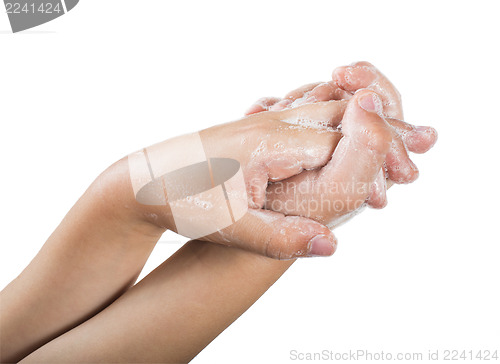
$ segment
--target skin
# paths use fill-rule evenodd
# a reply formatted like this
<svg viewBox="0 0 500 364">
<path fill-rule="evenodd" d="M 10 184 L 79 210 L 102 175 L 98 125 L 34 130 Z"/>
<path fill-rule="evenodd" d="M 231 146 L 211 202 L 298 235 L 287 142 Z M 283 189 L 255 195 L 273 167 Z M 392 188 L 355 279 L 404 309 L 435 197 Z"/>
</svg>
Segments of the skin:
<svg viewBox="0 0 500 364">
<path fill-rule="evenodd" d="M 110 304 L 134 284 L 155 244 L 166 230 L 168 213 L 158 212 L 158 220 L 151 217 L 154 210 L 149 210 L 135 201 L 126 160 L 120 160 L 100 175 L 69 212 L 32 261 L 17 278 L 0 293 L 0 330 L 2 336 L 0 342 L 0 362 L 16 362 L 53 339 L 82 323 Z M 318 234 L 327 240 L 330 248 L 335 245 L 333 235 L 325 226 L 312 220 L 293 216 L 287 217 L 276 212 L 268 212 L 278 221 L 273 225 L 257 215 L 249 215 L 234 234 L 240 236 L 241 241 L 249 241 L 256 229 L 266 239 L 274 234 L 276 227 L 285 229 L 288 241 L 299 239 L 306 244 Z M 334 149 L 338 134 L 333 131 L 323 132 L 316 129 L 287 129 L 287 142 L 285 152 L 308 143 L 326 156 L 316 161 L 304 155 L 304 166 L 312 168 L 325 164 Z M 208 138 L 228 138 L 255 130 L 268 136 L 269 140 L 279 139 L 277 133 L 289 125 L 278 119 L 279 113 L 270 118 L 265 115 L 249 117 L 226 126 L 228 134 L 222 134 L 223 128 L 212 128 L 206 131 Z M 272 174 L 274 170 L 270 168 L 263 172 Z M 281 244 L 276 237 L 271 244 Z M 299 151 L 293 158 L 302 158 Z M 235 156 L 243 160 L 243 156 Z"/>
<path fill-rule="evenodd" d="M 399 93 L 385 76 L 369 63 L 361 62 L 334 70 L 332 82 L 309 84 L 291 92 L 281 102 L 276 98 L 262 99 L 246 113 L 258 117 L 265 116 L 266 120 L 256 118 L 212 128 L 201 132 L 209 157 L 230 157 L 240 161 L 246 178 L 250 212 L 234 225 L 203 239 L 209 241 L 236 246 L 275 258 L 286 259 L 311 255 L 328 255 L 334 253 L 336 241 L 333 235 L 305 218 L 311 219 L 331 228 L 344 221 L 344 216 L 355 213 L 365 202 L 372 207 L 381 208 L 387 204 L 386 191 L 388 183 L 410 183 L 418 177 L 418 170 L 409 157 L 403 138 L 407 140 L 415 152 L 427 151 L 436 141 L 436 134 L 433 128 L 417 128 L 398 119 L 403 117 Z M 344 114 L 348 100 L 361 99 L 361 95 L 354 95 L 357 89 L 363 94 L 375 90 L 381 95 L 377 102 L 382 108 L 373 111 L 372 122 L 361 126 L 355 121 L 368 111 L 358 107 L 351 106 L 348 113 Z M 282 123 L 303 121 L 305 115 L 309 125 L 320 129 L 320 134 L 316 130 L 311 133 L 311 143 L 302 145 L 290 143 L 289 135 L 292 128 Z M 321 154 L 322 146 L 313 140 L 324 133 L 328 135 L 340 125 L 343 129 L 342 140 L 332 138 L 334 144 L 340 143 L 332 157 L 327 161 L 331 154 Z M 347 202 L 311 209 L 308 203 L 317 201 L 328 202 L 337 201 L 339 189 L 356 188 L 356 193 L 352 193 Z M 354 178 L 353 170 L 363 171 L 376 166 L 378 170 L 374 177 L 372 173 L 364 179 L 356 178 L 359 188 L 349 179 Z M 284 233 L 279 235 L 266 225 L 261 222 L 271 221 Z M 271 146 L 283 140 L 287 141 L 281 151 L 272 150 Z M 255 157 L 255 152 L 263 143 L 267 148 L 266 153 Z M 250 134 L 237 132 L 241 122 Z M 371 140 L 356 142 L 362 134 L 368 135 Z M 358 145 L 369 145 L 370 155 L 363 149 Z M 314 158 L 308 152 L 313 144 L 315 149 Z M 156 210 L 154 216 L 162 216 L 162 210 Z M 388 150 L 383 142 L 391 139 Z M 276 133 L 268 134 L 271 124 Z M 320 164 L 322 169 L 316 168 L 310 162 Z M 172 228 L 166 221 L 163 226 Z M 227 141 L 221 147 L 220 140 Z M 344 154 L 353 158 L 345 159 Z"/>
<path fill-rule="evenodd" d="M 26 362 L 85 361 L 145 361 L 180 362 L 189 360 L 252 304 L 294 261 L 278 261 L 244 251 L 213 244 L 192 242 L 105 310 L 74 330 L 70 329 L 94 315 L 132 285 L 151 250 L 165 228 L 149 217 L 144 210 L 133 205 L 133 194 L 123 162 L 118 162 L 97 179 L 66 217 L 33 261 L 18 278 L 1 293 L 0 317 L 2 337 L 0 354 L 2 361 L 15 361 L 62 333 L 66 333 L 26 358 Z M 383 151 L 390 148 L 390 137 L 384 120 L 375 111 L 363 116 L 365 109 L 359 108 L 362 92 L 351 101 L 352 115 L 367 117 L 360 130 L 383 130 L 383 137 L 354 140 L 358 126 L 353 122 L 348 135 L 350 140 L 346 148 L 356 142 L 363 146 L 383 164 Z M 258 218 L 257 224 L 232 233 L 242 236 L 253 233 L 252 229 L 270 229 L 268 224 Z M 126 325 L 133 316 L 135 322 L 144 322 L 144 326 Z M 252 284 L 241 288 L 248 280 L 252 276 Z M 94 342 L 96 333 L 104 333 L 98 340 Z M 163 342 L 162 333 L 172 340 Z M 213 317 L 215 307 L 221 308 Z M 195 313 L 197 320 L 189 319 Z M 271 235 L 274 229 L 265 231 Z M 169 303 L 166 311 L 163 303 Z M 87 342 L 93 346 L 80 345 Z"/>
<path fill-rule="evenodd" d="M 130 192 L 127 175 L 117 175 L 112 184 L 108 175 L 103 174 L 84 194 L 69 212 L 32 261 L 19 276 L 0 292 L 0 362 L 16 362 L 47 342 L 78 325 L 110 304 L 133 285 L 151 252 L 164 230 L 141 219 L 139 214 L 134 215 L 120 208 L 120 198 Z M 112 188 L 116 194 L 113 199 L 105 192 Z"/>
<path fill-rule="evenodd" d="M 287 269 L 294 261 L 279 261 L 246 251 L 217 244 L 191 240 L 170 258 L 106 309 L 81 325 L 50 342 L 24 359 L 20 363 L 66 363 L 71 362 L 104 363 L 132 362 L 137 363 L 187 363 L 254 303 Z"/>
<path fill-rule="evenodd" d="M 121 362 L 125 361 L 142 362 L 187 362 L 229 325 L 266 291 L 274 281 L 280 277 L 293 261 L 279 262 L 252 253 L 223 247 L 219 244 L 205 244 L 198 242 L 191 242 L 149 276 L 124 294 L 106 309 L 74 329 L 60 336 L 25 358 L 24 362 Z M 352 165 L 351 155 L 355 158 L 368 158 L 370 163 L 379 163 L 369 169 L 365 163 L 360 163 L 359 171 L 352 167 L 353 177 L 362 180 L 373 178 L 382 164 L 391 141 L 389 126 L 378 116 L 373 91 L 360 92 L 351 100 L 343 120 L 348 137 L 337 148 L 334 153 L 341 149 L 340 157 L 346 160 L 346 166 Z M 141 325 L 131 325 L 130 317 Z M 252 276 L 252 283 L 246 290 L 248 280 Z M 244 234 L 248 231 L 238 231 L 233 235 Z M 331 177 L 339 171 L 333 168 Z M 357 132 L 370 130 L 371 134 Z"/>
<path fill-rule="evenodd" d="M 342 129 L 343 137 L 339 143 L 331 159 L 325 167 L 320 170 L 311 170 L 288 179 L 282 183 L 276 183 L 268 187 L 268 196 L 266 207 L 274 210 L 282 205 L 277 202 L 293 201 L 299 198 L 311 201 L 330 202 L 342 201 L 341 196 L 352 202 L 335 208 L 301 209 L 292 205 L 292 211 L 283 211 L 288 214 L 297 213 L 303 216 L 310 216 L 315 220 L 330 225 L 334 225 L 337 219 L 360 208 L 370 194 L 370 187 L 383 165 L 392 142 L 392 133 L 390 125 L 380 116 L 382 112 L 380 97 L 368 90 L 362 90 L 350 99 L 342 121 Z M 298 203 L 297 206 L 306 206 Z"/>
<path fill-rule="evenodd" d="M 290 107 L 332 100 L 349 100 L 356 91 L 363 89 L 368 89 L 377 93 L 381 98 L 383 105 L 383 112 L 386 120 L 393 128 L 393 141 L 384 166 L 387 172 L 381 170 L 377 183 L 383 182 L 387 177 L 389 184 L 396 183 L 400 184 L 414 182 L 418 176 L 418 169 L 410 158 L 408 152 L 425 153 L 434 145 L 437 139 L 437 131 L 431 127 L 416 126 L 403 122 L 403 113 L 400 93 L 383 73 L 368 62 L 356 62 L 351 65 L 339 67 L 333 71 L 332 80 L 325 82 L 314 83 L 303 86 L 289 93 L 282 99 L 273 97 L 260 99 L 248 109 L 247 114 L 251 114 L 266 111 L 284 110 Z M 378 208 L 384 207 L 387 202 L 385 195 L 385 186 L 374 186 L 379 188 L 372 192 L 367 202 L 371 207 Z"/>
<path fill-rule="evenodd" d="M 249 116 L 237 121 L 209 128 L 199 132 L 207 158 L 230 158 L 239 161 L 245 178 L 246 190 L 248 197 L 248 213 L 229 227 L 204 238 L 204 240 L 237 247 L 275 258 L 292 258 L 296 256 L 310 256 L 320 252 L 312 245 L 321 245 L 321 255 L 332 255 L 335 249 L 336 240 L 333 234 L 325 225 L 299 214 L 286 215 L 281 211 L 271 211 L 263 209 L 266 198 L 266 188 L 269 182 L 285 180 L 305 170 L 320 169 L 328 163 L 341 137 L 340 133 L 332 128 L 324 129 L 289 124 L 286 120 L 297 117 L 305 112 L 313 114 L 322 123 L 338 123 L 344 112 L 345 107 L 343 103 L 332 102 L 324 104 L 307 105 L 306 110 L 299 108 L 278 112 L 261 113 Z M 172 230 L 174 225 L 170 209 L 163 206 L 148 206 L 139 204 L 133 197 L 123 202 L 132 209 L 140 213 L 143 219 L 161 228 Z M 116 167 L 121 175 L 128 172 L 128 163 L 123 159 Z M 115 172 L 109 171 L 110 176 Z M 326 247 L 328 254 L 324 253 Z M 273 147 L 279 144 L 279 148 Z"/>
<path fill-rule="evenodd" d="M 321 169 L 309 170 L 295 175 L 284 182 L 287 186 L 293 183 L 301 193 L 285 187 L 286 191 L 279 191 L 276 183 L 268 187 L 266 192 L 265 207 L 288 216 L 294 215 L 311 218 L 324 224 L 329 224 L 341 217 L 358 209 L 368 197 L 371 184 L 382 167 L 392 139 L 390 126 L 377 113 L 381 112 L 374 101 L 379 97 L 370 90 L 364 90 L 352 97 L 348 104 L 342 120 L 343 128 L 343 136 L 327 164 Z M 326 244 L 313 244 L 309 247 L 302 245 L 300 239 L 284 242 L 282 238 L 277 245 L 272 239 L 265 247 L 265 255 L 282 259 L 289 259 L 303 255 L 304 249 L 317 255 L 330 255 L 334 251 Z M 337 209 L 331 204 L 312 209 L 302 209 L 300 201 L 333 201 L 342 202 L 346 208 Z M 363 186 L 353 194 L 331 192 L 338 185 L 349 185 L 353 183 Z M 238 222 L 228 228 L 228 233 L 233 244 L 243 244 L 239 239 Z M 296 110 L 304 110 L 306 106 L 321 106 L 325 104 L 303 105 Z"/>
<path fill-rule="evenodd" d="M 200 132 L 206 155 L 210 158 L 231 158 L 240 161 L 245 178 L 250 210 L 243 218 L 230 226 L 203 239 L 208 241 L 235 246 L 278 259 L 290 259 L 302 256 L 334 254 L 336 241 L 326 225 L 334 226 L 340 218 L 359 209 L 370 195 L 372 185 L 383 166 L 392 143 L 393 130 L 383 117 L 382 100 L 371 90 L 365 89 L 350 98 L 349 102 L 334 100 L 302 106 L 278 112 L 268 112 L 255 114 L 239 121 L 214 127 Z M 162 207 L 137 207 L 145 209 L 144 214 L 156 217 L 154 223 L 173 230 L 171 211 Z M 341 203 L 341 207 L 330 204 L 311 209 L 308 202 Z M 348 195 L 338 191 L 346 188 L 356 189 Z M 285 181 L 285 189 L 277 188 L 279 181 Z M 342 124 L 342 138 L 335 129 Z"/>
</svg>

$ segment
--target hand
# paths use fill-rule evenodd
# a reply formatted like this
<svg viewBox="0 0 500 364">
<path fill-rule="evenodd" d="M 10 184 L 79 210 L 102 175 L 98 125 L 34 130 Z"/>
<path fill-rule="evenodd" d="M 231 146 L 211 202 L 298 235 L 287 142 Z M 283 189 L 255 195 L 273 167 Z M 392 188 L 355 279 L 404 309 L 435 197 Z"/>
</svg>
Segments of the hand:
<svg viewBox="0 0 500 364">
<path fill-rule="evenodd" d="M 322 84 L 312 87 L 309 92 L 305 87 L 293 94 L 295 99 L 288 107 L 273 106 L 283 111 L 272 111 L 256 113 L 238 121 L 207 129 L 200 133 L 207 158 L 230 158 L 238 161 L 243 171 L 249 210 L 243 217 L 233 224 L 205 237 L 205 240 L 236 246 L 275 258 L 289 259 L 301 256 L 330 255 L 335 251 L 336 241 L 329 229 L 318 222 L 332 226 L 353 214 L 367 199 L 371 205 L 380 207 L 385 205 L 385 175 L 380 174 L 389 153 L 399 150 L 406 151 L 405 146 L 394 141 L 398 136 L 381 115 L 384 105 L 394 106 L 389 100 L 394 100 L 397 91 L 383 93 L 384 98 L 380 99 L 375 93 L 368 90 L 361 91 L 354 95 L 352 90 L 339 82 L 346 90 L 337 85 L 329 87 L 335 91 L 325 92 L 326 86 Z M 136 204 L 136 211 L 141 211 L 142 218 L 162 228 L 175 228 L 172 212 L 167 206 L 156 207 Z M 387 119 L 400 129 L 413 128 L 402 121 Z M 428 141 L 420 136 L 420 143 L 412 142 L 416 149 L 424 150 Z M 189 152 L 181 148 L 172 153 L 162 153 L 167 159 L 176 154 L 183 155 Z M 193 213 L 189 222 L 195 227 L 200 220 L 199 215 Z M 382 76 L 376 71 L 361 68 L 361 75 L 377 72 L 378 81 Z M 311 93 L 314 100 L 328 98 L 341 99 L 311 103 Z M 344 134 L 338 148 L 334 151 L 342 135 L 335 129 L 340 125 Z M 310 205 L 304 205 L 303 201 L 319 203 L 312 209 Z M 400 165 L 392 164 L 388 168 L 399 169 Z M 370 86 L 381 87 L 380 81 Z M 384 87 L 394 87 L 387 81 Z M 158 145 L 168 145 L 172 142 L 167 141 Z M 182 145 L 177 138 L 176 146 Z M 333 75 L 342 74 L 337 71 Z"/>
<path fill-rule="evenodd" d="M 346 100 L 352 98 L 355 92 L 365 87 L 382 95 L 383 113 L 392 117 L 384 117 L 392 127 L 391 131 L 393 139 L 386 157 L 386 162 L 371 186 L 367 204 L 376 208 L 381 208 L 387 205 L 385 171 L 390 179 L 389 186 L 392 182 L 403 183 L 411 183 L 418 175 L 418 171 L 408 156 L 407 147 L 412 152 L 422 153 L 430 149 L 437 139 L 437 132 L 432 127 L 415 127 L 400 120 L 403 114 L 399 93 L 386 77 L 372 65 L 366 62 L 360 62 L 350 66 L 337 68 L 334 72 L 332 81 L 324 83 L 317 83 L 306 85 L 291 92 L 282 100 L 277 98 L 262 98 L 248 110 L 246 114 L 253 114 L 269 110 L 286 110 L 301 105 L 331 100 Z M 344 221 L 349 214 L 355 212 L 361 201 L 356 199 L 357 204 L 351 203 L 347 209 L 341 202 L 331 208 L 323 202 L 320 213 L 303 210 L 296 211 L 293 207 L 285 209 L 281 208 L 280 200 L 290 201 L 299 186 L 301 191 L 315 191 L 307 195 L 302 193 L 296 205 L 304 205 L 304 201 L 320 201 L 331 202 L 340 187 L 338 181 L 328 179 L 320 183 L 321 188 L 315 187 L 318 183 L 314 173 L 306 172 L 290 180 L 271 185 L 269 189 L 268 200 L 266 207 L 290 214 L 300 214 L 328 224 L 333 227 Z M 362 194 L 356 197 L 362 198 Z M 306 177 L 310 173 L 310 178 Z"/>
<path fill-rule="evenodd" d="M 340 67 L 334 70 L 331 81 L 327 82 L 308 84 L 288 93 L 283 99 L 275 98 L 262 98 L 249 108 L 246 114 L 252 114 L 268 110 L 276 111 L 310 103 L 333 100 L 349 100 L 356 91 L 366 88 L 376 92 L 381 97 L 383 104 L 383 110 L 386 120 L 393 128 L 393 141 L 386 160 L 384 168 L 387 172 L 381 170 L 373 187 L 367 202 L 373 208 L 383 208 L 387 202 L 385 193 L 386 187 L 385 176 L 389 179 L 389 183 L 412 183 L 418 176 L 418 170 L 408 155 L 408 151 L 416 153 L 425 153 L 434 145 L 437 139 L 437 131 L 431 127 L 414 126 L 403 121 L 403 113 L 400 94 L 394 86 L 381 72 L 368 62 L 358 62 L 348 66 Z"/>
<path fill-rule="evenodd" d="M 215 233 L 207 235 L 204 239 L 243 248 L 277 258 L 289 258 L 314 254 L 331 255 L 335 249 L 335 238 L 327 227 L 311 219 L 264 210 L 267 183 L 289 178 L 305 169 L 318 169 L 327 164 L 341 136 L 339 132 L 331 128 L 327 130 L 309 126 L 294 124 L 290 121 L 301 118 L 306 108 L 308 115 L 324 125 L 338 123 L 345 107 L 344 103 L 328 103 L 315 105 L 307 105 L 290 110 L 249 116 L 238 121 L 210 128 L 197 133 L 203 145 L 204 159 L 224 158 L 238 161 L 244 176 L 244 191 L 235 191 L 247 195 L 246 205 L 248 212 L 235 223 Z M 185 136 L 166 141 L 129 156 L 111 167 L 96 183 L 107 191 L 101 194 L 113 206 L 122 205 L 121 211 L 161 228 L 176 230 L 176 223 L 169 199 L 170 191 L 164 196 L 160 189 L 151 191 L 168 202 L 155 206 L 138 202 L 133 192 L 142 191 L 143 184 L 135 188 L 136 177 L 128 177 L 129 182 L 121 188 L 115 187 L 125 175 L 135 176 L 136 163 L 130 160 L 145 160 L 146 153 L 149 159 L 151 171 L 145 163 L 141 169 L 145 172 L 136 179 L 147 181 L 152 171 L 155 177 L 163 177 L 155 172 L 158 168 L 184 161 L 193 156 L 193 143 L 184 141 L 196 140 L 194 136 Z M 204 220 L 200 213 L 193 211 L 197 208 L 196 201 L 185 204 L 184 214 L 181 218 L 190 223 L 195 231 Z M 179 191 L 189 190 L 194 183 L 179 183 Z M 206 216 L 218 212 L 206 203 Z M 314 250 L 314 245 L 323 245 L 323 251 Z"/>
<path fill-rule="evenodd" d="M 344 114 L 345 101 L 331 101 L 302 106 L 277 112 L 267 112 L 254 114 L 271 117 L 279 113 L 281 119 L 291 124 L 288 128 L 299 128 L 305 126 L 327 133 L 339 125 L 342 116 L 342 129 L 344 136 L 336 148 L 331 158 L 324 167 L 303 171 L 303 165 L 292 170 L 289 165 L 285 170 L 290 171 L 293 177 L 286 179 L 284 174 L 278 179 L 283 181 L 269 185 L 266 179 L 257 196 L 262 196 L 261 191 L 267 186 L 266 201 L 254 200 L 260 203 L 257 207 L 264 207 L 268 210 L 250 210 L 249 217 L 257 211 L 260 219 L 266 217 L 265 221 L 254 221 L 242 219 L 243 224 L 237 223 L 218 233 L 208 236 L 208 240 L 221 243 L 230 242 L 239 246 L 244 246 L 250 241 L 252 248 L 268 256 L 283 259 L 289 259 L 306 255 L 331 255 L 334 251 L 329 235 L 323 234 L 311 240 L 290 239 L 290 234 L 304 234 L 309 231 L 304 228 L 312 226 L 310 221 L 302 220 L 307 217 L 325 224 L 346 216 L 355 211 L 364 203 L 370 191 L 370 187 L 382 166 L 392 142 L 392 129 L 379 115 L 381 111 L 381 102 L 376 93 L 369 90 L 363 90 L 350 99 Z M 269 237 L 262 245 L 262 232 Z M 298 215 L 294 220 L 290 215 Z M 330 112 L 335 108 L 335 115 Z M 241 240 L 242 235 L 246 240 Z"/>
</svg>

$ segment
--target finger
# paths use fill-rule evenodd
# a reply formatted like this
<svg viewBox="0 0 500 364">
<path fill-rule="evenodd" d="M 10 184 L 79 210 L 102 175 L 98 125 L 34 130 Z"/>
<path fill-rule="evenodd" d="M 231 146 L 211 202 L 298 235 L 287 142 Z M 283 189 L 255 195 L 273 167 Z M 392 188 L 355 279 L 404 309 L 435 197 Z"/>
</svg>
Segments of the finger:
<svg viewBox="0 0 500 364">
<path fill-rule="evenodd" d="M 334 235 L 326 226 L 306 218 L 294 216 L 288 216 L 272 211 L 250 209 L 244 217 L 234 224 L 214 234 L 207 236 L 204 240 L 230 245 L 276 259 L 285 260 L 308 256 L 330 256 L 336 251 L 337 242 Z"/>
<path fill-rule="evenodd" d="M 400 94 L 393 84 L 374 66 L 368 62 L 358 62 L 351 65 L 337 68 L 333 72 L 332 79 L 340 88 L 350 92 L 354 92 L 363 88 L 367 88 L 377 93 L 382 99 L 384 107 L 384 112 L 387 116 L 400 119 L 403 119 L 403 113 Z"/>
<path fill-rule="evenodd" d="M 281 120 L 293 124 L 308 126 L 325 128 L 328 127 L 337 128 L 342 120 L 347 104 L 346 100 L 335 100 L 333 101 L 319 102 L 312 104 L 303 105 L 298 107 L 282 111 L 280 115 Z"/>
<path fill-rule="evenodd" d="M 417 126 L 411 131 L 405 134 L 402 134 L 402 138 L 409 151 L 416 153 L 424 153 L 433 147 L 437 140 L 438 136 L 436 129 L 426 126 Z"/>
<path fill-rule="evenodd" d="M 289 178 L 306 170 L 321 168 L 329 161 L 342 136 L 341 132 L 335 130 L 329 126 L 338 125 L 344 112 L 346 101 L 331 101 L 306 105 L 293 109 L 289 109 L 279 112 L 268 112 L 268 117 L 264 119 L 260 118 L 254 123 L 252 118 L 248 121 L 254 128 L 258 128 L 258 123 L 264 123 L 262 138 L 257 150 L 251 152 L 252 158 L 245 169 L 246 183 L 248 194 L 249 206 L 253 208 L 262 208 L 265 201 L 266 190 L 269 182 L 275 182 Z"/>
<path fill-rule="evenodd" d="M 315 88 L 320 82 L 313 83 L 307 84 L 296 89 L 286 94 L 284 98 L 279 102 L 271 106 L 269 110 L 274 111 L 279 111 L 284 109 L 292 104 L 296 100 L 301 98 L 308 92 Z"/>
<path fill-rule="evenodd" d="M 375 180 L 371 185 L 368 199 L 367 203 L 370 207 L 378 209 L 384 208 L 387 204 L 387 200 L 386 189 L 387 191 L 386 176 L 383 167 L 379 172 Z"/>
<path fill-rule="evenodd" d="M 386 164 L 389 178 L 396 183 L 410 183 L 418 178 L 418 169 L 408 156 L 408 150 L 420 153 L 422 153 L 430 149 L 436 140 L 437 134 L 434 129 L 418 128 L 401 120 L 403 115 L 400 94 L 388 79 L 378 70 L 374 66 L 367 62 L 359 62 L 349 66 L 340 68 L 334 71 L 333 77 L 340 87 L 344 88 L 350 91 L 361 88 L 367 88 L 373 90 L 381 95 L 384 105 L 384 113 L 392 118 L 387 121 L 394 127 L 392 147 L 387 155 L 387 159 Z"/>
<path fill-rule="evenodd" d="M 255 102 L 245 113 L 245 115 L 248 115 L 265 111 L 269 110 L 269 107 L 275 104 L 280 101 L 281 101 L 281 99 L 276 97 L 263 97 Z"/>
<path fill-rule="evenodd" d="M 291 91 L 285 95 L 284 99 L 288 99 L 293 101 L 299 98 L 303 97 L 304 94 L 312 90 L 322 82 L 314 82 L 316 83 L 312 83 L 304 85 L 296 89 Z"/>
<path fill-rule="evenodd" d="M 269 107 L 269 110 L 272 111 L 280 111 L 286 108 L 290 105 L 291 105 L 293 101 L 289 99 L 282 99 L 282 100 Z"/>
<path fill-rule="evenodd" d="M 388 178 L 397 184 L 410 183 L 414 182 L 418 178 L 419 174 L 418 168 L 416 166 L 411 160 L 409 156 L 403 141 L 399 133 L 393 128 L 391 129 L 393 138 L 391 147 L 386 157 L 386 165 Z"/>
<path fill-rule="evenodd" d="M 232 156 L 238 156 L 242 169 L 250 208 L 261 208 L 265 200 L 266 187 L 270 181 L 277 181 L 288 178 L 307 169 L 315 169 L 325 165 L 329 160 L 338 142 L 341 138 L 341 133 L 331 128 L 318 127 L 311 122 L 325 125 L 331 123 L 341 111 L 343 106 L 341 102 L 308 105 L 307 109 L 316 118 L 308 124 L 295 124 L 285 121 L 287 117 L 295 114 L 288 112 L 267 112 L 250 115 L 239 122 L 232 132 L 228 131 L 231 127 L 215 127 L 199 132 L 202 138 L 205 155 L 211 158 L 227 157 L 226 149 L 221 149 L 221 138 L 233 133 L 241 133 L 247 135 L 229 146 L 232 151 Z"/>
<path fill-rule="evenodd" d="M 278 132 L 271 134 L 267 139 L 262 141 L 258 150 L 252 153 L 253 158 L 245 168 L 245 178 L 250 208 L 262 208 L 265 202 L 268 183 L 283 180 L 299 174 L 306 170 L 317 169 L 327 164 L 343 135 L 338 131 L 307 127 L 280 122 Z"/>
<path fill-rule="evenodd" d="M 308 171 L 280 183 L 269 186 L 266 203 L 266 208 L 289 215 L 298 215 L 308 217 L 323 223 L 328 223 L 337 218 L 358 209 L 368 198 L 370 186 L 383 166 L 384 161 L 391 145 L 392 137 L 391 127 L 378 115 L 382 110 L 380 98 L 374 93 L 368 90 L 363 90 L 355 95 L 348 103 L 342 123 L 342 128 L 344 136 L 339 143 L 331 159 L 325 167 L 320 170 Z M 301 204 L 301 200 L 317 201 L 313 204 Z M 296 203 L 286 205 L 285 201 L 296 201 Z"/>
<path fill-rule="evenodd" d="M 353 181 L 357 182 L 361 188 L 352 189 L 349 193 L 351 198 L 356 201 L 364 201 L 368 198 L 369 187 L 376 178 L 383 166 L 386 156 L 390 149 L 392 141 L 392 129 L 379 115 L 382 111 L 381 101 L 377 94 L 368 90 L 363 90 L 355 95 L 348 105 L 342 123 L 342 129 L 344 136 L 334 153 L 330 162 L 320 171 L 319 182 L 333 181 L 339 185 L 349 186 Z"/>
<path fill-rule="evenodd" d="M 352 94 L 342 89 L 336 84 L 332 81 L 328 82 L 325 82 L 318 85 L 310 91 L 305 93 L 301 98 L 295 100 L 291 105 L 291 107 L 317 102 L 335 100 L 347 100 L 351 98 Z"/>
<path fill-rule="evenodd" d="M 401 136 L 404 144 L 410 152 L 419 153 L 425 153 L 436 143 L 438 135 L 436 130 L 434 128 L 427 126 L 416 126 L 394 118 L 388 118 L 386 119 Z"/>
</svg>

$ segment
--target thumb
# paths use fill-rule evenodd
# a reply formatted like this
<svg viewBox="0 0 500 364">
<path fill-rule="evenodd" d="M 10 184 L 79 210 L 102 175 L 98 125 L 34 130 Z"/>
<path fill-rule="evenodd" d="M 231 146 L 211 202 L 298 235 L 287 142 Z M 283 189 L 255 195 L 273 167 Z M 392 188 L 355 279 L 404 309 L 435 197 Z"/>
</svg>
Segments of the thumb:
<svg viewBox="0 0 500 364">
<path fill-rule="evenodd" d="M 335 252 L 337 245 L 337 241 L 334 235 L 326 226 L 307 218 L 296 216 L 286 216 L 277 212 L 259 209 L 249 209 L 246 215 L 234 224 L 202 239 L 248 250 L 275 259 L 286 260 L 300 257 L 329 256 Z"/>
</svg>

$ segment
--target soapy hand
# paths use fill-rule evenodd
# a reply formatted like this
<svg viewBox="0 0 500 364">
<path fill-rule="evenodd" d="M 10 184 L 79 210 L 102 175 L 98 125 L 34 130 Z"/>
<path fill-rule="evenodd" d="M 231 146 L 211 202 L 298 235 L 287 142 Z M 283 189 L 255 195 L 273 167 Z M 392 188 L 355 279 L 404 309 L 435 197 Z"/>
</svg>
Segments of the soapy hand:
<svg viewBox="0 0 500 364">
<path fill-rule="evenodd" d="M 191 238 L 201 237 L 205 240 L 239 247 L 272 257 L 282 259 L 310 255 L 332 255 L 337 242 L 330 230 L 322 224 L 305 217 L 286 215 L 282 213 L 264 209 L 268 183 L 287 179 L 306 170 L 319 170 L 328 163 L 342 134 L 331 127 L 317 128 L 316 124 L 329 125 L 338 124 L 345 108 L 345 103 L 328 103 L 314 105 L 306 105 L 289 110 L 256 114 L 237 121 L 212 127 L 195 134 L 171 139 L 133 154 L 113 167 L 114 171 L 107 172 L 123 175 L 129 172 L 134 198 L 127 200 L 127 205 L 140 213 L 141 218 L 164 229 L 169 229 Z M 219 178 L 216 166 L 221 161 L 237 161 L 245 179 L 241 187 L 236 179 Z M 201 187 L 202 174 L 197 178 L 185 178 L 192 170 L 194 165 L 207 172 L 207 184 Z M 302 118 L 305 111 L 314 124 L 304 125 L 295 121 Z M 245 199 L 245 213 L 240 216 L 242 195 Z M 172 180 L 172 174 L 179 176 L 178 180 Z M 188 167 L 176 170 L 175 165 Z M 204 160 L 210 161 L 209 165 L 202 164 Z M 213 228 L 208 234 L 199 234 Z M 228 178 L 233 175 L 222 171 Z M 224 215 L 227 209 L 231 209 L 230 214 Z M 231 224 L 226 223 L 232 219 L 236 221 Z M 180 200 L 172 196 L 181 196 Z"/>
<path fill-rule="evenodd" d="M 359 90 L 368 89 L 377 93 L 382 101 L 383 117 L 391 125 L 392 139 L 391 146 L 387 154 L 385 163 L 371 187 L 370 195 L 367 201 L 368 205 L 375 208 L 383 208 L 387 203 L 386 188 L 393 183 L 412 183 L 418 176 L 418 169 L 409 157 L 408 152 L 424 153 L 432 147 L 437 139 L 437 132 L 431 127 L 414 126 L 403 121 L 403 112 L 400 94 L 391 82 L 376 68 L 368 62 L 358 62 L 348 66 L 340 67 L 334 70 L 331 81 L 327 82 L 308 84 L 288 93 L 283 99 L 269 97 L 260 99 L 248 109 L 247 114 L 252 114 L 269 110 L 280 110 L 289 109 L 301 105 L 334 100 L 348 100 Z"/>
<path fill-rule="evenodd" d="M 418 171 L 409 158 L 407 151 L 423 152 L 429 149 L 435 141 L 436 134 L 432 128 L 416 128 L 402 121 L 402 112 L 399 94 L 392 84 L 374 67 L 364 62 L 335 70 L 331 82 L 309 85 L 292 92 L 283 100 L 267 99 L 252 107 L 248 116 L 240 120 L 206 129 L 194 135 L 175 138 L 145 149 L 135 156 L 142 164 L 119 162 L 106 175 L 129 175 L 134 189 L 133 200 L 126 199 L 127 208 L 139 214 L 140 218 L 160 228 L 182 232 L 186 237 L 199 238 L 211 221 L 215 221 L 213 230 L 201 239 L 238 247 L 278 259 L 291 259 L 304 256 L 326 256 L 334 253 L 337 241 L 327 226 L 335 226 L 358 211 L 366 202 L 374 207 L 385 207 L 386 173 L 391 182 L 408 183 L 416 178 Z M 202 192 L 199 181 L 187 182 L 184 171 L 176 175 L 183 176 L 176 187 L 175 179 L 162 178 L 162 173 L 156 173 L 167 165 L 175 166 L 190 159 L 193 153 L 193 140 L 198 140 L 203 154 L 196 161 L 207 160 L 206 171 L 212 168 L 210 161 L 231 160 L 239 162 L 244 178 L 243 187 L 239 188 L 232 182 L 215 192 L 221 183 L 215 183 L 212 170 L 210 190 Z M 137 186 L 148 185 L 150 195 L 161 201 L 160 205 L 149 205 L 137 198 Z M 227 202 L 234 223 L 218 223 Z M 240 207 L 243 197 L 246 202 L 244 211 Z M 187 197 L 175 202 L 173 196 Z M 143 175 L 132 172 L 142 168 Z M 188 196 L 189 191 L 203 194 Z M 179 229 L 180 223 L 189 230 Z M 238 215 L 233 211 L 245 212 Z"/>
</svg>

